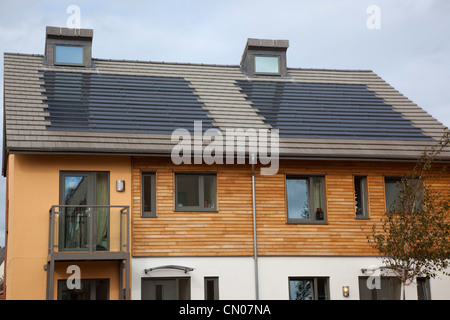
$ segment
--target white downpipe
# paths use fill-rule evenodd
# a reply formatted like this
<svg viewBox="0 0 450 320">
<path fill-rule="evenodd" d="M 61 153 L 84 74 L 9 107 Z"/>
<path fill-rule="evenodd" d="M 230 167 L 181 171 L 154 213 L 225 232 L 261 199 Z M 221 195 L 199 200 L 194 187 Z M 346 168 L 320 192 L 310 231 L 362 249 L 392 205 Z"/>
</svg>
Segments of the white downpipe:
<svg viewBox="0 0 450 320">
<path fill-rule="evenodd" d="M 257 246 L 256 213 L 255 190 L 255 170 L 254 170 L 256 159 L 256 155 L 252 152 L 250 162 L 252 166 L 252 192 L 253 214 L 253 230 L 254 258 L 254 262 L 255 284 L 255 299 L 259 301 L 259 289 L 258 266 L 258 261 Z"/>
</svg>

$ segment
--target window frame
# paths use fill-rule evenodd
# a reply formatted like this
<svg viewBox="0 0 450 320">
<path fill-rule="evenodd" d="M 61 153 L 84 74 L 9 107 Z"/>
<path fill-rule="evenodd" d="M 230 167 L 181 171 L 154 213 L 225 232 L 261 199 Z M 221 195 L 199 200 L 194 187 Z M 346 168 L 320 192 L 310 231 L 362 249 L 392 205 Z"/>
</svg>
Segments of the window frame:
<svg viewBox="0 0 450 320">
<path fill-rule="evenodd" d="M 326 281 L 325 286 L 325 290 L 327 294 L 324 300 L 330 300 L 330 284 L 329 277 L 323 276 L 309 276 L 311 277 L 305 276 L 307 277 L 301 276 L 290 276 L 289 275 L 288 280 L 289 300 L 295 300 L 297 299 L 292 299 L 291 292 L 291 281 L 312 281 L 312 299 L 310 300 L 319 300 L 318 291 L 318 281 L 319 279 L 324 280 Z"/>
<path fill-rule="evenodd" d="M 254 74 L 257 75 L 277 75 L 277 76 L 281 75 L 281 58 L 279 55 L 271 54 L 253 54 L 252 58 L 253 62 Z M 256 68 L 256 58 L 277 58 L 278 62 L 278 72 L 265 72 L 257 71 Z"/>
<path fill-rule="evenodd" d="M 157 217 L 156 208 L 156 172 L 152 171 L 142 171 L 141 174 L 141 217 L 148 218 L 153 218 Z M 151 188 L 150 192 L 151 194 L 151 211 L 144 211 L 145 205 L 144 201 L 145 191 L 144 176 L 150 176 Z"/>
<path fill-rule="evenodd" d="M 184 172 L 180 171 L 174 173 L 174 211 L 179 212 L 218 212 L 218 203 L 217 180 L 217 172 Z M 199 176 L 199 206 L 181 206 L 183 207 L 178 206 L 178 177 L 183 175 Z M 204 176 L 214 176 L 215 188 L 214 192 L 215 198 L 215 208 L 206 208 L 201 205 L 204 201 L 205 192 L 204 187 Z"/>
<path fill-rule="evenodd" d="M 327 208 L 326 185 L 326 175 L 307 175 L 287 174 L 285 177 L 285 190 L 286 208 L 287 224 L 327 224 Z M 309 217 L 308 219 L 292 218 L 289 217 L 288 200 L 287 184 L 287 180 L 294 180 L 297 179 L 308 179 L 308 203 Z M 316 213 L 310 204 L 314 202 L 314 196 L 312 191 L 313 187 L 312 180 L 314 178 L 323 178 L 323 190 L 322 188 L 323 195 L 323 199 L 324 205 L 322 209 L 324 215 L 323 220 L 316 220 Z"/>
<path fill-rule="evenodd" d="M 362 220 L 366 219 L 370 219 L 369 212 L 369 203 L 368 198 L 369 200 L 368 185 L 368 176 L 366 175 L 354 175 L 353 178 L 354 184 L 354 188 L 355 210 L 355 219 Z M 362 200 L 362 214 L 360 215 L 357 214 L 356 197 L 356 183 L 357 183 L 356 179 L 361 179 L 360 184 L 360 188 L 362 195 L 361 194 Z"/>
<path fill-rule="evenodd" d="M 106 193 L 106 202 L 105 207 L 109 207 L 111 203 L 110 181 L 111 177 L 110 171 L 94 171 L 60 170 L 59 173 L 59 205 L 63 206 L 66 205 L 65 192 L 65 183 L 67 177 L 76 176 L 85 176 L 88 185 L 86 193 L 87 199 L 86 206 L 93 206 L 97 205 L 97 182 L 98 174 L 106 174 L 107 178 Z M 65 238 L 67 230 L 65 230 L 65 215 L 61 213 L 59 219 L 58 241 L 59 251 L 77 251 L 84 252 L 89 250 L 89 248 L 73 248 L 65 247 Z M 110 232 L 111 232 L 110 220 L 108 218 L 107 227 L 107 244 L 106 251 L 109 251 L 111 240 Z M 89 244 L 89 237 L 86 243 Z"/>
<path fill-rule="evenodd" d="M 418 277 L 416 278 L 417 288 L 417 292 L 418 300 L 432 300 L 431 296 L 430 279 L 429 277 Z M 420 292 L 421 288 L 423 291 L 423 293 Z M 421 284 L 418 283 L 421 282 Z"/>
<path fill-rule="evenodd" d="M 64 39 L 49 37 L 47 37 L 46 41 L 45 64 L 50 66 L 71 67 L 75 67 L 94 68 L 92 57 L 92 41 L 86 38 L 80 39 Z M 75 63 L 66 63 L 56 62 L 56 46 L 57 46 L 83 47 L 83 64 Z"/>
<path fill-rule="evenodd" d="M 205 276 L 204 279 L 204 300 L 219 300 L 219 277 L 217 276 Z M 212 281 L 213 283 L 213 289 L 212 296 L 213 294 L 213 299 L 208 299 L 209 293 L 208 289 L 208 285 L 207 285 L 209 281 Z"/>
</svg>

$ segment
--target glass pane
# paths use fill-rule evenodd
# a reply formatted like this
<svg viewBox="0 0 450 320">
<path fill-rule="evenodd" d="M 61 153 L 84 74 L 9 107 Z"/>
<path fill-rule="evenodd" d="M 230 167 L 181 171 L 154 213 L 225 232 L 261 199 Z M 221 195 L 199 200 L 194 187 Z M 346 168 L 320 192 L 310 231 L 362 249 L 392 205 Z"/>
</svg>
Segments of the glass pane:
<svg viewBox="0 0 450 320">
<path fill-rule="evenodd" d="M 77 207 L 77 205 L 82 206 L 86 205 L 88 202 L 88 176 L 66 176 L 64 180 L 64 205 L 69 205 L 74 207 L 64 208 L 60 218 L 61 226 L 63 229 L 60 233 L 61 238 L 60 245 L 60 249 L 86 249 L 88 238 L 88 218 L 85 207 Z"/>
<path fill-rule="evenodd" d="M 395 200 L 396 201 L 400 191 L 400 179 L 386 179 L 385 182 L 385 187 L 386 207 L 386 211 L 388 212 L 393 208 L 394 204 Z"/>
<path fill-rule="evenodd" d="M 376 300 L 377 298 L 376 290 L 374 289 L 369 288 L 368 283 L 367 285 L 368 277 L 359 277 L 359 288 L 360 300 Z M 372 281 L 370 284 L 373 285 Z"/>
<path fill-rule="evenodd" d="M 177 182 L 176 186 L 177 188 L 177 207 L 180 208 L 188 206 L 200 206 L 199 199 L 199 175 L 177 175 Z"/>
<path fill-rule="evenodd" d="M 293 219 L 309 219 L 308 193 L 308 179 L 287 179 L 286 183 L 287 193 L 288 218 Z"/>
<path fill-rule="evenodd" d="M 156 285 L 155 290 L 155 300 L 163 300 L 163 285 Z"/>
<path fill-rule="evenodd" d="M 312 280 L 291 280 L 289 281 L 290 289 L 290 299 L 293 300 L 313 300 L 313 294 L 312 287 L 313 283 Z"/>
<path fill-rule="evenodd" d="M 203 176 L 204 184 L 204 208 L 216 209 L 216 176 L 212 175 L 205 175 Z"/>
<path fill-rule="evenodd" d="M 96 209 L 96 222 L 95 220 L 96 228 L 96 245 L 95 249 L 100 251 L 107 250 L 109 246 L 108 236 L 109 224 L 109 207 L 100 207 Z M 108 195 L 109 184 L 108 177 L 108 173 L 96 173 L 96 205 L 108 206 L 109 202 Z"/>
<path fill-rule="evenodd" d="M 314 205 L 313 209 L 315 214 L 315 220 L 320 221 L 325 219 L 325 211 L 324 182 L 324 178 L 322 177 L 313 177 L 312 180 L 312 188 Z"/>
<path fill-rule="evenodd" d="M 183 279 L 178 279 L 178 289 L 179 291 L 178 296 L 179 300 L 189 300 L 190 298 L 190 283 L 189 278 L 181 278 Z"/>
<path fill-rule="evenodd" d="M 142 284 L 141 292 L 141 296 L 142 300 L 178 300 L 177 287 L 176 279 L 143 279 Z"/>
<path fill-rule="evenodd" d="M 417 288 L 418 300 L 431 300 L 430 290 L 429 283 L 429 279 L 425 278 L 417 278 Z"/>
<path fill-rule="evenodd" d="M 153 206 L 152 199 L 153 191 L 152 191 L 154 186 L 152 186 L 152 175 L 148 174 L 144 174 L 142 178 L 143 188 L 142 193 L 143 193 L 142 197 L 143 205 L 143 212 L 147 212 L 148 213 L 152 212 L 152 204 Z"/>
<path fill-rule="evenodd" d="M 317 284 L 318 300 L 327 300 L 329 299 L 328 290 L 328 280 L 324 278 L 317 278 Z"/>
<path fill-rule="evenodd" d="M 205 300 L 215 300 L 215 281 L 213 280 L 206 280 L 205 286 L 206 286 Z"/>
<path fill-rule="evenodd" d="M 80 283 L 80 289 L 68 289 L 66 281 L 60 281 L 59 284 L 61 287 L 61 295 L 59 299 L 62 300 L 91 300 L 91 284 L 89 281 L 85 281 L 81 280 Z"/>
<path fill-rule="evenodd" d="M 255 56 L 255 72 L 258 73 L 279 73 L 279 58 L 277 57 L 257 56 Z"/>
<path fill-rule="evenodd" d="M 400 291 L 401 287 L 400 282 L 397 278 L 390 277 L 386 278 L 381 277 L 381 286 L 380 290 L 377 290 L 377 300 L 399 300 L 400 298 Z"/>
<path fill-rule="evenodd" d="M 101 279 L 99 280 L 92 280 L 95 284 L 96 288 L 95 295 L 95 300 L 108 300 L 109 294 L 109 279 Z"/>
<path fill-rule="evenodd" d="M 94 280 L 80 279 L 80 289 L 68 289 L 66 280 L 58 280 L 59 294 L 58 299 L 61 300 L 108 300 L 109 294 L 109 279 L 102 279 Z"/>
<path fill-rule="evenodd" d="M 366 215 L 365 201 L 366 193 L 365 195 L 366 178 L 364 177 L 356 177 L 354 178 L 355 188 L 355 198 L 356 216 L 358 217 L 362 217 Z"/>
<path fill-rule="evenodd" d="M 79 46 L 66 46 L 56 45 L 55 48 L 55 62 L 58 63 L 64 63 L 83 64 L 83 47 Z"/>
<path fill-rule="evenodd" d="M 65 179 L 64 191 L 65 193 L 65 205 L 86 205 L 87 201 L 87 184 L 88 184 L 86 176 L 66 176 Z"/>
</svg>

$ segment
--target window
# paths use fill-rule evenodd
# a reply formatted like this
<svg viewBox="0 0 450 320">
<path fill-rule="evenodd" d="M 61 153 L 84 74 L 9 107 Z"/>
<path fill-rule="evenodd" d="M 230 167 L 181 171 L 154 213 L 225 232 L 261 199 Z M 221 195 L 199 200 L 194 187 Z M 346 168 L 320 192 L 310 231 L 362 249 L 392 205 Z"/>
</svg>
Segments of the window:
<svg viewBox="0 0 450 320">
<path fill-rule="evenodd" d="M 142 278 L 141 287 L 141 300 L 190 300 L 190 278 L 186 277 L 182 278 Z"/>
<path fill-rule="evenodd" d="M 288 217 L 288 222 L 291 223 L 325 222 L 325 200 L 324 177 L 287 177 L 286 182 L 287 205 Z"/>
<path fill-rule="evenodd" d="M 109 300 L 109 279 L 80 279 L 80 289 L 69 289 L 67 286 L 67 280 L 58 280 L 58 300 Z"/>
<path fill-rule="evenodd" d="M 356 218 L 368 218 L 367 195 L 367 177 L 363 176 L 355 176 L 354 179 L 355 202 L 356 214 Z"/>
<path fill-rule="evenodd" d="M 385 194 L 386 208 L 386 212 L 389 212 L 394 206 L 394 204 L 400 192 L 401 184 L 401 178 L 385 178 Z"/>
<path fill-rule="evenodd" d="M 289 296 L 290 300 L 329 300 L 329 294 L 328 277 L 313 277 L 309 278 L 303 277 L 298 278 L 297 277 L 293 278 L 289 278 Z"/>
<path fill-rule="evenodd" d="M 103 251 L 108 250 L 109 246 L 110 221 L 109 202 L 109 172 L 69 172 L 65 171 L 60 173 L 60 204 L 65 206 L 59 214 L 59 250 L 84 251 L 88 251 L 91 244 L 96 251 Z M 93 205 L 102 206 L 95 209 L 94 227 L 92 231 L 89 223 L 90 211 L 93 208 L 85 208 Z"/>
<path fill-rule="evenodd" d="M 175 209 L 179 211 L 217 211 L 216 196 L 216 174 L 175 174 Z"/>
<path fill-rule="evenodd" d="M 399 279 L 394 277 L 373 277 L 373 280 L 368 277 L 359 277 L 359 284 L 360 300 L 400 300 L 400 296 L 401 284 Z M 378 288 L 377 288 L 377 280 L 378 282 Z"/>
<path fill-rule="evenodd" d="M 255 56 L 254 59 L 255 59 L 254 64 L 255 62 L 255 73 L 280 74 L 280 58 L 277 56 Z"/>
<path fill-rule="evenodd" d="M 83 65 L 84 63 L 84 53 L 83 46 L 77 46 L 59 45 L 55 45 L 55 64 L 68 64 Z"/>
<path fill-rule="evenodd" d="M 204 281 L 205 300 L 219 300 L 218 283 L 219 278 L 217 277 L 206 277 L 205 276 Z"/>
<path fill-rule="evenodd" d="M 142 183 L 142 190 L 141 194 L 142 204 L 142 217 L 156 217 L 156 190 L 155 177 L 155 173 L 142 173 L 141 181 Z"/>
<path fill-rule="evenodd" d="M 417 278 L 417 288 L 418 300 L 431 300 L 430 283 L 430 279 L 428 278 L 421 277 Z"/>
</svg>

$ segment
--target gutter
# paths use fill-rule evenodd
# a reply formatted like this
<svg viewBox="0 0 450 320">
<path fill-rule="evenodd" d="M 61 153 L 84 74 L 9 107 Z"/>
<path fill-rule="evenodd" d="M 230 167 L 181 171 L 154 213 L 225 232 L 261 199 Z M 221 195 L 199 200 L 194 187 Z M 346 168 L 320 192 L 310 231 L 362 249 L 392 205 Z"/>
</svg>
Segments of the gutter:
<svg viewBox="0 0 450 320">
<path fill-rule="evenodd" d="M 256 156 L 253 152 L 250 157 L 250 161 L 252 168 L 252 202 L 253 206 L 252 210 L 253 214 L 253 234 L 254 256 L 254 266 L 255 286 L 255 300 L 259 300 L 259 285 L 258 264 L 257 241 L 256 217 L 256 212 L 255 189 L 255 168 Z"/>
</svg>

